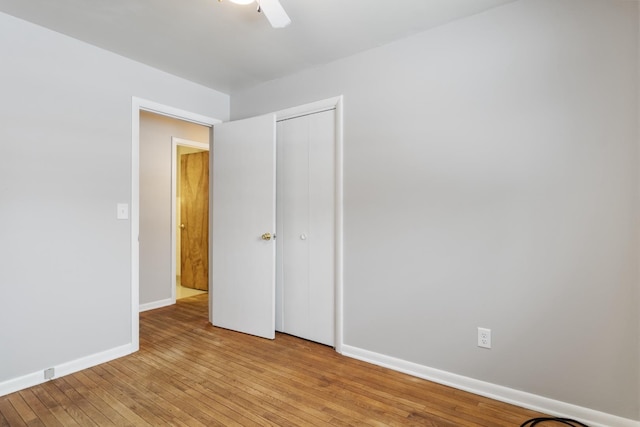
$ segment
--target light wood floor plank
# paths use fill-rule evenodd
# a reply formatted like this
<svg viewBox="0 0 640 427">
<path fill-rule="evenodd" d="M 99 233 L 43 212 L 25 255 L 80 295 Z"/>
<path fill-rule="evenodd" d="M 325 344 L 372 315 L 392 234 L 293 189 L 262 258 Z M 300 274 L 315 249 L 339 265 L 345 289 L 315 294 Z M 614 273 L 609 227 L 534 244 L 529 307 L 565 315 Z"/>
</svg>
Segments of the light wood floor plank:
<svg viewBox="0 0 640 427">
<path fill-rule="evenodd" d="M 9 427 L 10 425 L 8 421 L 4 416 L 0 409 L 0 427 Z"/>
<path fill-rule="evenodd" d="M 275 371 L 273 366 L 266 369 L 272 369 L 272 373 L 279 376 L 278 381 L 280 383 L 287 382 L 294 386 L 298 386 L 297 389 L 299 391 L 310 386 L 314 386 L 309 389 L 313 390 L 314 387 L 319 385 L 315 381 L 311 385 L 309 380 L 314 378 L 307 377 L 306 381 L 300 381 L 296 383 L 296 379 L 291 377 L 288 373 L 290 370 L 284 365 L 288 362 L 285 359 L 284 361 L 275 363 Z M 243 352 L 251 352 L 250 348 L 246 348 L 237 353 L 231 353 L 230 356 L 234 361 L 234 366 L 237 362 L 236 368 L 240 370 L 244 368 L 248 370 L 247 374 L 252 376 L 252 369 L 250 365 L 251 363 L 255 363 L 255 359 L 247 359 L 243 356 Z M 226 350 L 217 350 L 217 352 Z M 279 370 L 284 372 L 275 372 Z M 247 361 L 247 365 L 243 363 Z M 313 398 L 313 396 L 309 396 L 309 398 Z M 334 354 L 333 350 L 330 351 Z M 262 368 L 263 372 L 264 368 Z"/>
<path fill-rule="evenodd" d="M 106 416 L 83 395 L 81 394 L 67 381 L 68 377 L 65 377 L 53 382 L 52 382 L 60 391 L 64 395 L 66 400 L 71 404 L 76 405 L 92 422 L 99 426 L 108 426 L 115 425 Z M 91 423 L 88 422 L 85 424 L 89 425 Z"/>
<path fill-rule="evenodd" d="M 164 367 L 153 363 L 150 356 L 146 356 L 144 362 L 139 362 L 138 368 L 145 369 L 143 365 L 148 365 L 151 371 L 155 372 L 154 379 L 163 390 L 162 392 L 157 392 L 159 395 L 164 396 L 178 404 L 182 411 L 188 414 L 190 418 L 194 418 L 194 422 L 203 423 L 210 426 L 224 426 L 220 416 L 214 411 L 207 406 L 201 404 L 198 399 L 193 399 L 186 391 L 188 386 L 180 382 L 175 382 L 171 381 L 171 376 L 164 372 Z"/>
<path fill-rule="evenodd" d="M 43 425 L 36 413 L 32 410 L 28 404 L 19 393 L 15 393 L 7 398 L 8 400 L 25 423 L 29 426 L 36 426 Z"/>
<path fill-rule="evenodd" d="M 268 363 L 267 368 L 273 376 L 277 376 L 279 384 L 286 385 L 293 389 L 300 389 L 311 384 L 310 393 L 303 394 L 307 398 L 307 402 L 314 401 L 325 393 L 329 392 L 334 400 L 351 402 L 349 405 L 331 405 L 326 409 L 333 409 L 338 411 L 335 415 L 343 418 L 350 417 L 356 420 L 363 419 L 363 414 L 374 415 L 378 412 L 379 417 L 386 418 L 389 423 L 394 416 L 402 416 L 401 420 L 410 414 L 408 412 L 398 411 L 395 405 L 386 407 L 379 407 L 379 402 L 372 402 L 363 400 L 357 401 L 352 400 L 350 394 L 345 392 L 343 385 L 339 380 L 334 380 L 328 381 L 326 377 L 330 371 L 329 365 L 320 371 L 315 381 L 310 383 L 308 378 L 297 375 L 296 369 L 291 369 L 290 365 L 297 362 L 288 358 L 279 358 L 276 360 L 267 360 L 264 355 L 253 355 L 257 357 L 263 357 L 264 362 Z M 310 365 L 302 365 L 300 372 L 312 370 Z M 316 391 L 315 388 L 319 388 L 323 391 Z M 322 398 L 317 400 L 322 402 Z"/>
<path fill-rule="evenodd" d="M 273 381 L 277 382 L 281 389 L 285 390 L 286 396 L 293 404 L 303 407 L 313 407 L 317 402 L 321 404 L 320 410 L 335 409 L 335 414 L 343 419 L 359 420 L 363 417 L 351 408 L 346 408 L 342 405 L 321 399 L 316 399 L 317 394 L 305 390 L 305 388 L 314 389 L 307 384 L 303 384 L 301 388 L 299 383 L 293 383 L 286 378 L 275 372 L 271 371 L 272 380 L 266 385 L 272 389 L 271 393 L 278 392 L 273 387 Z M 223 368 L 225 371 L 233 370 L 233 378 L 244 377 L 249 378 L 252 382 L 257 382 L 256 378 L 259 378 L 251 365 L 251 359 L 244 360 L 241 352 L 230 352 L 228 358 L 234 362 L 225 364 Z M 168 349 L 162 352 L 165 357 L 172 352 Z M 371 421 L 369 425 L 377 425 L 377 422 Z M 213 365 L 209 365 L 209 369 L 214 369 Z M 291 394 L 290 390 L 297 390 Z M 226 352 L 223 350 L 218 353 Z"/>
<path fill-rule="evenodd" d="M 32 389 L 27 389 L 21 391 L 18 393 L 38 416 L 38 418 L 42 421 L 43 425 L 54 427 L 64 427 L 51 412 L 37 397 L 34 393 Z"/>
<path fill-rule="evenodd" d="M 77 373 L 60 379 L 57 381 L 65 381 L 81 395 L 85 397 L 101 414 L 110 421 L 106 424 L 112 423 L 116 426 L 120 427 L 124 427 L 132 425 L 130 422 L 104 400 L 100 397 L 100 393 L 96 393 L 92 388 L 87 386 L 81 379 L 83 379 L 83 373 Z"/>
<path fill-rule="evenodd" d="M 208 307 L 206 294 L 179 300 L 176 305 L 140 313 L 140 351 L 132 355 L 0 398 L 0 427 L 29 425 L 38 426 L 162 426 L 167 425 L 196 427 L 227 426 L 350 426 L 513 427 L 541 414 L 430 382 L 342 356 L 329 347 L 281 334 L 274 340 L 267 340 L 214 327 L 207 321 Z"/>
<path fill-rule="evenodd" d="M 16 410 L 11 403 L 8 398 L 6 399 L 0 399 L 0 413 L 3 417 L 5 422 L 10 426 L 27 426 L 27 425 Z"/>
<path fill-rule="evenodd" d="M 66 396 L 59 387 L 59 383 L 63 383 L 63 381 L 58 381 L 54 382 L 53 381 L 43 384 L 43 387 L 47 392 L 57 403 L 64 412 L 74 419 L 77 424 L 83 426 L 97 426 L 96 422 L 80 408 L 77 401 L 73 401 Z"/>
<path fill-rule="evenodd" d="M 222 384 L 226 384 L 225 381 L 231 381 L 234 387 L 241 387 L 246 392 L 250 394 L 256 395 L 276 405 L 283 404 L 287 407 L 288 412 L 302 415 L 302 411 L 298 410 L 298 406 L 293 406 L 282 400 L 278 401 L 276 396 L 282 399 L 282 394 L 273 388 L 273 383 L 262 384 L 260 380 L 251 372 L 243 371 L 241 367 L 235 365 L 235 362 L 229 363 L 224 363 L 221 361 L 219 365 L 215 365 L 215 361 L 206 361 L 204 357 L 200 359 L 196 358 L 199 363 L 206 363 L 208 372 L 217 372 L 216 379 Z M 176 363 L 192 363 L 192 359 L 178 359 L 172 356 L 172 349 L 166 349 L 161 353 L 167 360 L 167 366 L 171 366 Z M 306 420 L 308 424 L 312 425 L 326 417 L 319 412 L 313 414 L 320 417 L 320 420 L 313 420 L 307 417 Z M 232 379 L 225 379 L 225 374 Z M 174 347 L 178 347 L 178 343 L 174 343 Z M 215 386 L 212 382 L 211 387 Z"/>
<path fill-rule="evenodd" d="M 206 424 L 188 415 L 190 402 L 180 395 L 171 393 L 167 388 L 164 382 L 162 387 L 157 382 L 147 378 L 145 375 L 141 375 L 137 369 L 132 369 L 128 366 L 123 364 L 110 364 L 103 365 L 105 369 L 110 371 L 112 375 L 116 377 L 127 376 L 131 381 L 127 384 L 138 393 L 149 396 L 155 396 L 154 404 L 157 409 L 163 413 L 167 413 L 168 417 L 173 419 L 174 424 L 192 427 L 207 427 Z"/>
<path fill-rule="evenodd" d="M 78 422 L 68 413 L 60 405 L 49 393 L 47 390 L 50 385 L 45 383 L 40 386 L 32 388 L 33 391 L 37 398 L 41 401 L 43 405 L 47 407 L 57 420 L 64 426 L 79 426 Z"/>
</svg>

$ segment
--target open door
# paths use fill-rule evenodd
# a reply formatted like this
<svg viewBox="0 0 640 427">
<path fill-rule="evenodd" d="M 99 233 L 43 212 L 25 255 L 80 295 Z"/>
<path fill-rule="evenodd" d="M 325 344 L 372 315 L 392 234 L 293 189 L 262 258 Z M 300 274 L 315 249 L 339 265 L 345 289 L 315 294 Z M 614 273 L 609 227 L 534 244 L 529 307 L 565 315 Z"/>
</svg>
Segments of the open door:
<svg viewBox="0 0 640 427">
<path fill-rule="evenodd" d="M 276 170 L 276 127 L 275 114 L 214 125 L 212 159 L 212 226 L 210 310 L 210 318 L 213 325 L 270 339 L 275 338 L 275 263 L 276 247 L 274 242 L 276 202 L 275 188 Z"/>
</svg>

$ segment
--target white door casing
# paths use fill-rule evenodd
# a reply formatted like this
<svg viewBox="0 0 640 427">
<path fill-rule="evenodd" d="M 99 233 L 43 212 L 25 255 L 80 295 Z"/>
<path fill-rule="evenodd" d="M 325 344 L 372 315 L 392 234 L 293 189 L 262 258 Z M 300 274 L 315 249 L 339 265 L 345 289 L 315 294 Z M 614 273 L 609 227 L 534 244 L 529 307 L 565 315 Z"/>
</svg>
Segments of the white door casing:
<svg viewBox="0 0 640 427">
<path fill-rule="evenodd" d="M 210 317 L 212 325 L 271 339 L 275 338 L 275 263 L 276 249 L 274 239 L 264 240 L 260 237 L 266 233 L 275 234 L 276 197 L 275 193 L 276 141 L 275 113 L 248 119 L 215 125 L 213 131 L 211 176 L 212 200 L 211 275 Z"/>
</svg>

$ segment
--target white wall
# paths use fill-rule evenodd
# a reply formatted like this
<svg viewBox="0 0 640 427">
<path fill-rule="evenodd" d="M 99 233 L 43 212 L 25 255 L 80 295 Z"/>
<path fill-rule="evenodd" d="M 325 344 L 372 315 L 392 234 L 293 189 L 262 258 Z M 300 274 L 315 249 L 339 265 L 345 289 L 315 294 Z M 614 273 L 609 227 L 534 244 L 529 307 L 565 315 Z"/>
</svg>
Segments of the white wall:
<svg viewBox="0 0 640 427">
<path fill-rule="evenodd" d="M 0 14 L 0 51 L 2 55 L 0 75 L 0 242 L 0 390 L 4 382 L 72 361 L 131 343 L 131 222 L 116 219 L 116 202 L 131 202 L 131 121 L 132 95 L 205 116 L 228 119 L 229 95 L 208 89 L 4 14 Z"/>
<path fill-rule="evenodd" d="M 208 127 L 147 112 L 141 112 L 140 117 L 140 280 L 140 304 L 148 304 L 170 299 L 172 282 L 171 273 L 171 165 L 172 137 L 176 137 L 208 144 L 210 131 Z M 179 258 L 179 251 L 175 254 Z"/>
<path fill-rule="evenodd" d="M 523 0 L 312 70 L 232 94 L 232 118 L 238 119 L 344 94 L 345 256 L 345 345 L 631 419 L 640 420 L 638 249 L 638 2 L 616 0 Z M 477 326 L 493 329 L 493 350 L 476 348 Z"/>
</svg>

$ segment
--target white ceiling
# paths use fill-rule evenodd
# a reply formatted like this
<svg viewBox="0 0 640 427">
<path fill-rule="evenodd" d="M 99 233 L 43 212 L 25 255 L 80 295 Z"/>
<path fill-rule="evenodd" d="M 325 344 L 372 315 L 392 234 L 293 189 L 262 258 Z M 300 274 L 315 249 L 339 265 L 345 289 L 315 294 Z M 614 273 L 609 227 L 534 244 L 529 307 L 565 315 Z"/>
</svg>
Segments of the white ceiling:
<svg viewBox="0 0 640 427">
<path fill-rule="evenodd" d="M 515 0 L 280 0 L 293 22 L 288 28 L 272 29 L 265 17 L 255 11 L 255 5 L 241 6 L 216 0 L 0 0 L 0 11 L 32 22 L 143 63 L 223 92 L 229 93 L 360 52 L 424 30 L 510 2 Z"/>
</svg>

